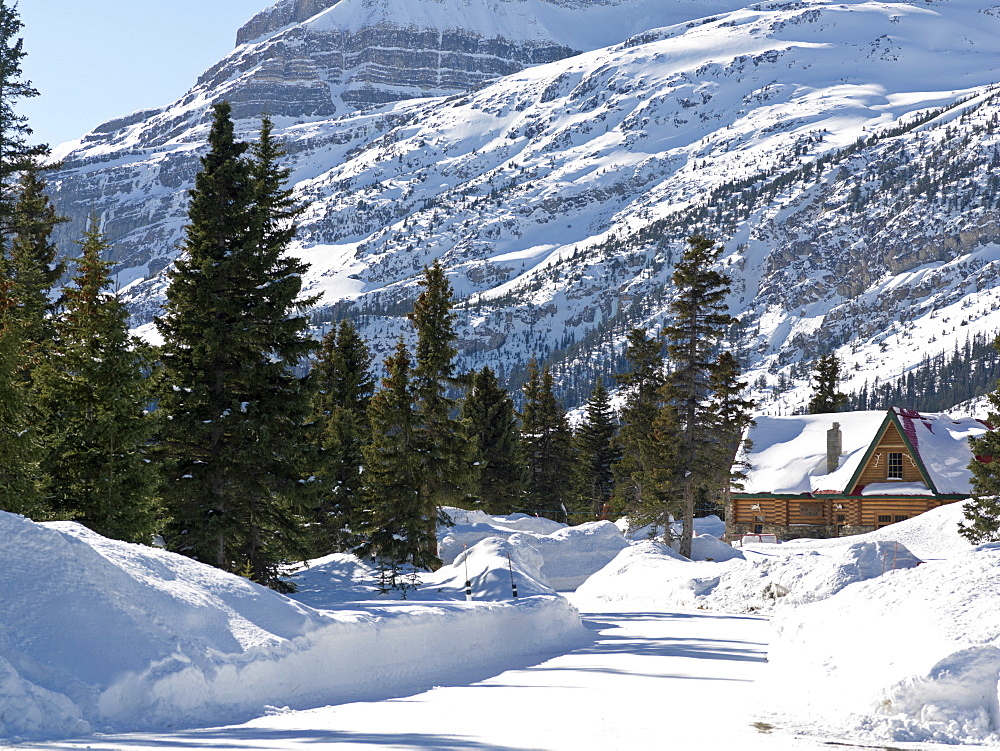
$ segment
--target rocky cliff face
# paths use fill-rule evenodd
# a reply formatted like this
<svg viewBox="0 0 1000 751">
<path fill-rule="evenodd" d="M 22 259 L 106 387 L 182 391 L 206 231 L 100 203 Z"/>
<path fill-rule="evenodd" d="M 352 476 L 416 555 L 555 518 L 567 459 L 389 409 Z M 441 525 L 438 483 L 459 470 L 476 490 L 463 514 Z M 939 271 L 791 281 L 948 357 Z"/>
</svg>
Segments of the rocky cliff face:
<svg viewBox="0 0 1000 751">
<path fill-rule="evenodd" d="M 56 154 L 65 164 L 53 185 L 61 211 L 72 220 L 58 229 L 61 246 L 72 249 L 93 205 L 103 216 L 122 284 L 159 273 L 175 254 L 187 193 L 198 167 L 198 150 L 203 144 L 212 102 L 228 99 L 248 138 L 264 110 L 288 128 L 301 125 L 300 135 L 287 141 L 288 152 L 306 164 L 314 151 L 342 154 L 344 144 L 355 146 L 390 129 L 400 118 L 390 114 L 373 117 L 357 113 L 385 103 L 459 94 L 530 66 L 566 57 L 578 50 L 617 41 L 646 28 L 652 17 L 664 19 L 685 18 L 691 11 L 670 0 L 413 0 L 403 4 L 385 0 L 283 0 L 252 18 L 237 34 L 237 49 L 203 74 L 189 93 L 168 107 L 138 112 L 104 123 L 78 141 L 63 145 Z M 724 7 L 739 0 L 705 0 L 704 8 Z"/>
<path fill-rule="evenodd" d="M 341 0 L 284 0 L 259 13 L 238 30 L 236 37 L 236 45 L 239 46 L 259 40 L 272 34 L 288 26 L 305 22 L 319 13 L 337 4 Z"/>
<path fill-rule="evenodd" d="M 378 351 L 384 351 L 402 330 L 422 265 L 441 257 L 460 298 L 462 368 L 487 364 L 515 379 L 531 355 L 549 359 L 570 394 L 619 366 L 622 337 L 631 326 L 661 326 L 670 303 L 670 272 L 688 234 L 703 231 L 727 245 L 726 266 L 735 281 L 730 307 L 742 319 L 731 335 L 757 389 L 777 409 L 791 408 L 805 391 L 781 393 L 785 383 L 808 381 L 808 358 L 834 349 L 849 363 L 849 389 L 870 378 L 893 379 L 931 353 L 950 350 L 966 333 L 1000 331 L 1000 177 L 1000 109 L 992 86 L 1000 77 L 1000 11 L 976 0 L 908 4 L 789 2 L 736 10 L 662 0 L 578 4 L 572 0 L 482 0 L 489 19 L 477 17 L 466 0 L 414 0 L 401 17 L 396 3 L 353 0 L 311 3 L 286 1 L 252 20 L 240 35 L 245 41 L 177 104 L 106 125 L 70 148 L 52 186 L 60 211 L 79 216 L 64 232 L 68 242 L 96 201 L 138 325 L 155 315 L 183 224 L 186 196 L 205 134 L 205 110 L 214 99 L 231 98 L 248 117 L 263 103 L 277 117 L 298 194 L 306 206 L 296 250 L 313 265 L 305 283 L 324 299 L 316 320 L 355 316 Z M 620 44 L 594 50 L 594 28 L 622 36 Z M 535 61 L 588 50 L 539 67 Z M 239 125 L 250 139 L 256 124 L 249 118 Z M 454 29 L 460 10 L 467 29 Z"/>
</svg>

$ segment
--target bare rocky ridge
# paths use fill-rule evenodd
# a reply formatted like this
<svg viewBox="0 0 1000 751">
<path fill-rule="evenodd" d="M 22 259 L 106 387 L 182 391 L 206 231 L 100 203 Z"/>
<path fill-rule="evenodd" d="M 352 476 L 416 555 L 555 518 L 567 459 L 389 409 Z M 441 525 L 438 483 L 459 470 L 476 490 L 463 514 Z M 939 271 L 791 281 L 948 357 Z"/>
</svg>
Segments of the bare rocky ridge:
<svg viewBox="0 0 1000 751">
<path fill-rule="evenodd" d="M 275 5 L 259 13 L 238 30 L 236 37 L 236 46 L 249 43 L 271 34 L 287 26 L 304 22 L 321 12 L 337 4 L 341 0 L 283 0 Z"/>
</svg>

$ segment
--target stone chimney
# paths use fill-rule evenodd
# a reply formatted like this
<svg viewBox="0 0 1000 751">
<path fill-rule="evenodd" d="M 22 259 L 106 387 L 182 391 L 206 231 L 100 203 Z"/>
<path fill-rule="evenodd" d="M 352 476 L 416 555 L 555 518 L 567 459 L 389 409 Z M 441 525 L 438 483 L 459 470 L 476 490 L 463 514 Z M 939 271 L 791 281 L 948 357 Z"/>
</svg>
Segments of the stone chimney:
<svg viewBox="0 0 1000 751">
<path fill-rule="evenodd" d="M 840 429 L 840 423 L 834 422 L 832 428 L 827 431 L 827 474 L 832 473 L 838 468 L 840 455 L 842 454 L 842 433 Z"/>
</svg>

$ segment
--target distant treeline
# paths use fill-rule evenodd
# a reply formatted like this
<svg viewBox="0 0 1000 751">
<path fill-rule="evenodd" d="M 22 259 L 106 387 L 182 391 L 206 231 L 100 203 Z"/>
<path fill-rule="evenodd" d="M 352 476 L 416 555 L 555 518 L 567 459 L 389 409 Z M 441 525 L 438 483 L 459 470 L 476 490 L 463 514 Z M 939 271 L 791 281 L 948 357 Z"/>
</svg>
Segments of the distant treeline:
<svg viewBox="0 0 1000 751">
<path fill-rule="evenodd" d="M 951 353 L 941 353 L 933 357 L 926 357 L 921 364 L 903 376 L 891 382 L 866 384 L 862 389 L 848 394 L 847 410 L 879 410 L 897 406 L 929 412 L 943 412 L 961 402 L 983 395 L 995 389 L 1000 375 L 1000 352 L 994 347 L 995 335 L 980 333 L 967 338 L 963 346 L 955 348 Z"/>
</svg>

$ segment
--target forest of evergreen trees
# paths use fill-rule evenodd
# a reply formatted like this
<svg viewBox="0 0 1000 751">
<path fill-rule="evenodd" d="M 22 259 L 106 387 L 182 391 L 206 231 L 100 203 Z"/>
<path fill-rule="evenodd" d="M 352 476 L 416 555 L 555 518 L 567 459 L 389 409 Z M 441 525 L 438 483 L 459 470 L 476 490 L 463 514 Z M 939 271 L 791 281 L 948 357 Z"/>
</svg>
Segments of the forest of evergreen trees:
<svg viewBox="0 0 1000 751">
<path fill-rule="evenodd" d="M 43 520 L 75 520 L 106 536 L 166 548 L 280 590 L 288 590 L 287 564 L 336 551 L 351 551 L 376 563 L 383 587 L 407 589 L 418 571 L 438 566 L 436 542 L 442 507 L 457 506 L 495 513 L 527 512 L 575 523 L 623 513 L 663 525 L 671 515 L 683 519 L 682 550 L 689 550 L 695 507 L 720 499 L 750 406 L 736 397 L 744 386 L 731 356 L 720 351 L 730 319 L 722 304 L 731 280 L 715 270 L 722 247 L 693 236 L 676 268 L 672 326 L 656 337 L 635 328 L 623 358 L 608 361 L 606 377 L 617 379 L 626 402 L 619 416 L 602 379 L 597 382 L 575 431 L 555 395 L 555 374 L 531 361 L 515 394 L 506 391 L 491 368 L 456 373 L 455 300 L 444 269 L 436 262 L 425 268 L 416 300 L 393 302 L 395 312 L 407 311 L 415 345 L 401 337 L 377 384 L 373 356 L 348 315 L 333 321 L 319 343 L 309 336 L 312 300 L 300 297 L 304 263 L 287 254 L 299 213 L 268 117 L 253 144 L 237 141 L 228 102 L 214 104 L 208 142 L 189 202 L 181 253 L 170 274 L 164 309 L 155 322 L 163 344 L 152 347 L 129 334 L 125 307 L 112 292 L 100 216 L 92 216 L 68 269 L 59 259 L 51 234 L 61 219 L 45 193 L 45 147 L 29 145 L 30 128 L 12 109 L 17 100 L 37 93 L 21 81 L 18 13 L 0 1 L 0 196 L 0 508 Z"/>
<path fill-rule="evenodd" d="M 680 553 L 690 554 L 695 513 L 723 509 L 738 449 L 752 412 L 736 358 L 724 346 L 735 324 L 724 303 L 732 281 L 718 269 L 722 248 L 702 235 L 691 235 L 674 267 L 668 323 L 659 334 L 631 327 L 624 352 L 595 362 L 600 377 L 580 381 L 530 360 L 511 394 L 488 366 L 468 373 L 456 372 L 456 302 L 445 271 L 437 261 L 424 269 L 417 299 L 390 303 L 409 318 L 413 336 L 400 339 L 376 378 L 373 357 L 350 316 L 335 317 L 321 342 L 309 337 L 312 300 L 300 297 L 304 263 L 286 254 L 300 216 L 268 117 L 253 144 L 237 141 L 228 103 L 214 105 L 206 155 L 189 196 L 187 226 L 157 328 L 164 343 L 155 348 L 130 336 L 125 308 L 112 291 L 100 216 L 93 216 L 79 242 L 79 255 L 65 268 L 50 237 L 60 218 L 45 193 L 46 147 L 30 144 L 30 129 L 13 105 L 38 93 L 21 79 L 18 12 L 0 2 L 0 509 L 42 520 L 73 519 L 106 536 L 168 548 L 282 591 L 293 587 L 283 575 L 291 563 L 337 551 L 351 551 L 376 563 L 383 588 L 407 589 L 418 571 L 437 566 L 436 533 L 443 507 L 456 506 L 500 514 L 521 511 L 576 523 L 622 514 L 669 531 L 669 520 L 681 519 Z M 890 403 L 925 409 L 949 406 L 997 379 L 998 357 L 987 338 L 979 335 L 949 357 L 932 358 L 897 384 L 873 384 L 847 403 L 873 409 Z M 822 362 L 814 408 L 836 410 L 842 406 L 835 359 Z M 557 378 L 589 394 L 582 419 L 574 428 L 556 397 Z M 560 345 L 567 354 L 596 344 L 567 341 Z M 619 387 L 620 409 L 613 409 L 607 385 Z M 927 406 L 926 393 L 943 401 Z"/>
<path fill-rule="evenodd" d="M 903 376 L 891 382 L 866 384 L 862 389 L 848 394 L 845 408 L 850 410 L 885 409 L 896 406 L 929 412 L 943 412 L 962 402 L 985 395 L 995 389 L 1000 375 L 1000 352 L 994 345 L 997 336 L 978 333 L 966 339 L 965 343 L 951 352 L 925 357 L 922 363 Z"/>
</svg>

